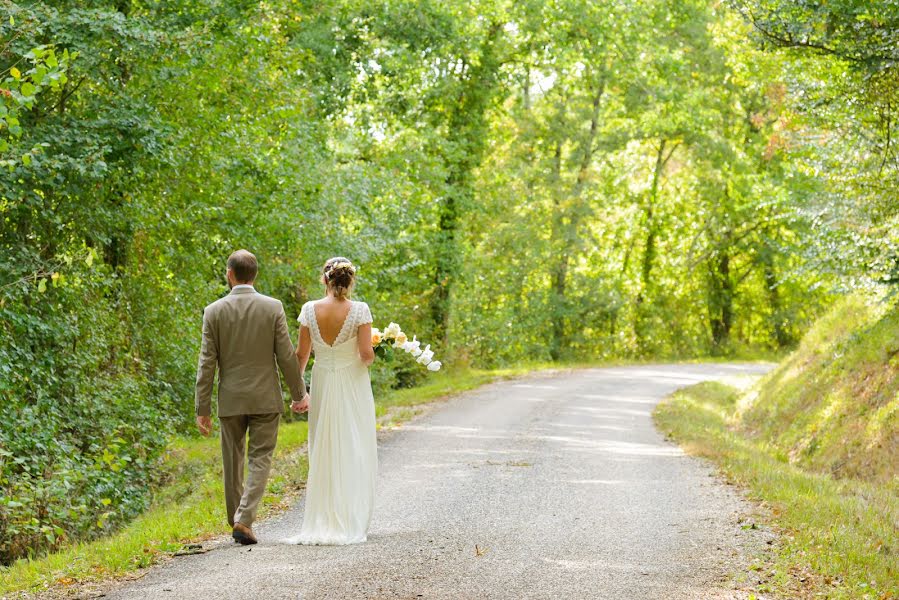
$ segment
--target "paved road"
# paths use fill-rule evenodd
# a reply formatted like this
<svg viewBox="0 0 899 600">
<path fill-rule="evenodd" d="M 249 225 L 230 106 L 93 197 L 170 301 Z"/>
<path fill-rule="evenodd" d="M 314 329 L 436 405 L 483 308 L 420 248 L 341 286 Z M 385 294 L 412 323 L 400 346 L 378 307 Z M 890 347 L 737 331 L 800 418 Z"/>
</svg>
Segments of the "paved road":
<svg viewBox="0 0 899 600">
<path fill-rule="evenodd" d="M 617 599 L 746 597 L 730 589 L 725 577 L 767 533 L 741 529 L 737 519 L 751 509 L 734 490 L 714 477 L 710 465 L 687 456 L 655 430 L 650 417 L 654 405 L 673 390 L 703 380 L 765 371 L 764 365 L 717 365 L 648 366 L 592 369 L 492 384 L 457 398 L 388 436 L 381 446 L 377 501 L 368 544 L 346 547 L 307 547 L 286 545 L 278 541 L 296 532 L 301 524 L 302 500 L 292 511 L 258 526 L 261 543 L 249 549 L 227 544 L 205 554 L 180 558 L 106 594 L 118 599 L 173 598 L 209 599 L 254 598 L 597 598 Z"/>
</svg>

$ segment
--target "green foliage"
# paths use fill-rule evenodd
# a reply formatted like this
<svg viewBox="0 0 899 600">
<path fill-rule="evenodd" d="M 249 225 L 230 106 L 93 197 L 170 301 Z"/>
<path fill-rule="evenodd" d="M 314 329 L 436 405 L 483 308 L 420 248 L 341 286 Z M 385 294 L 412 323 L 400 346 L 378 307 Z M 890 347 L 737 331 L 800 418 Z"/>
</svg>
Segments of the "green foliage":
<svg viewBox="0 0 899 600">
<path fill-rule="evenodd" d="M 621 5 L 616 13 L 600 5 L 572 2 L 532 9 L 514 34 L 522 55 L 508 70 L 509 95 L 491 130 L 494 149 L 480 170 L 479 188 L 482 200 L 468 225 L 467 277 L 458 296 L 454 338 L 477 361 L 513 361 L 524 355 L 538 358 L 728 354 L 743 346 L 780 347 L 792 344 L 824 298 L 811 290 L 828 281 L 810 269 L 806 247 L 811 224 L 799 208 L 816 183 L 794 168 L 778 139 L 784 108 L 782 84 L 777 80 L 779 64 L 747 44 L 745 28 L 732 13 L 721 13 L 704 3 Z M 498 331 L 505 343 L 496 345 Z"/>
<path fill-rule="evenodd" d="M 54 547 L 71 537 L 100 535 L 145 509 L 143 483 L 152 477 L 156 457 L 165 443 L 174 418 L 153 400 L 167 397 L 162 385 L 149 379 L 136 357 L 114 352 L 128 329 L 116 313 L 92 299 L 115 292 L 116 284 L 101 270 L 89 273 L 85 264 L 62 277 L 40 279 L 41 284 L 26 282 L 7 290 L 0 308 L 0 398 L 0 416 L 5 424 L 0 430 L 0 555 L 4 560 Z M 82 306 L 75 315 L 68 306 Z"/>
<path fill-rule="evenodd" d="M 53 47 L 39 46 L 28 51 L 18 59 L 14 65 L 9 66 L 0 88 L 0 130 L 5 136 L 0 138 L 0 156 L 5 156 L 0 163 L 0 168 L 6 167 L 11 173 L 15 170 L 17 163 L 21 162 L 24 167 L 30 166 L 33 156 L 41 152 L 43 146 L 37 145 L 19 157 L 4 158 L 15 149 L 10 143 L 14 143 L 22 138 L 23 130 L 21 122 L 22 112 L 34 109 L 36 98 L 45 90 L 58 91 L 67 81 L 66 71 L 71 60 L 77 57 L 77 53 L 70 54 L 65 49 L 59 58 Z M 9 18 L 9 27 L 15 26 L 15 17 L 11 14 Z M 5 36 L 0 32 L 0 39 Z M 19 66 L 25 69 L 24 73 Z"/>
<path fill-rule="evenodd" d="M 794 2 L 787 0 L 733 0 L 733 4 L 753 27 L 760 45 L 782 56 L 783 78 L 787 85 L 790 116 L 784 128 L 784 140 L 791 146 L 798 168 L 827 182 L 805 209 L 814 216 L 820 239 L 812 251 L 821 254 L 821 264 L 857 285 L 872 280 L 894 284 L 899 282 L 899 161 L 896 145 L 899 134 L 899 5 L 895 2 L 856 2 L 852 0 L 829 2 Z"/>
</svg>

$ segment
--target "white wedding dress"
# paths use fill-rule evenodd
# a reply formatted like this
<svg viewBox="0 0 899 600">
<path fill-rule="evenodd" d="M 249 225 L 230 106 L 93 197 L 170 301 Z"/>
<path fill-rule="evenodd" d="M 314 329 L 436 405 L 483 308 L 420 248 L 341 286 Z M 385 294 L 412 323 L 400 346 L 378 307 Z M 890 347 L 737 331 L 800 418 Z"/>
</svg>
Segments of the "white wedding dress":
<svg viewBox="0 0 899 600">
<path fill-rule="evenodd" d="M 307 302 L 303 307 L 298 321 L 309 328 L 315 357 L 310 394 L 308 449 L 309 461 L 304 518 L 300 534 L 288 540 L 289 543 L 328 545 L 354 544 L 366 541 L 372 514 L 377 463 L 377 452 L 374 405 L 368 369 L 360 359 L 357 343 L 357 332 L 360 325 L 373 322 L 367 303 L 352 301 L 349 312 L 334 343 L 329 346 L 322 338 L 315 315 L 314 302 Z"/>
</svg>

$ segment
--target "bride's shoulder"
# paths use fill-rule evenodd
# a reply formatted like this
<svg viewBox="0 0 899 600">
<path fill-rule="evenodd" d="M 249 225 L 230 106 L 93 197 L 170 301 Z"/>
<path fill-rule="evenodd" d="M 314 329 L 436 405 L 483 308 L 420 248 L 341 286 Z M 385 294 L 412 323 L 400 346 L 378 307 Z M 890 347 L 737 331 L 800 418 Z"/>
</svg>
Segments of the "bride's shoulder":
<svg viewBox="0 0 899 600">
<path fill-rule="evenodd" d="M 358 322 L 360 325 L 370 323 L 373 321 L 372 315 L 369 307 L 367 303 L 363 301 L 353 301 L 353 306 L 355 309 L 358 316 Z"/>
<path fill-rule="evenodd" d="M 307 325 L 309 321 L 309 316 L 312 311 L 314 311 L 314 307 L 315 301 L 308 301 L 303 304 L 301 308 L 300 313 L 297 319 L 301 324 Z"/>
</svg>

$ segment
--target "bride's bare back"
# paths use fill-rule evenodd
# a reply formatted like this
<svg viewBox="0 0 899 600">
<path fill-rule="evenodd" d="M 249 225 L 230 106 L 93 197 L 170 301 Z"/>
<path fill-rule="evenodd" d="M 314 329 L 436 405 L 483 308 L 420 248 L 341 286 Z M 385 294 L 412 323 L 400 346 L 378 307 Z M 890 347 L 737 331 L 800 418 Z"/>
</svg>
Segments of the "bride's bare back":
<svg viewBox="0 0 899 600">
<path fill-rule="evenodd" d="M 338 299 L 329 295 L 321 300 L 317 301 L 314 306 L 315 315 L 321 337 L 323 341 L 329 345 L 333 345 L 337 339 L 348 316 L 351 308 L 351 301 L 347 299 Z"/>
</svg>

